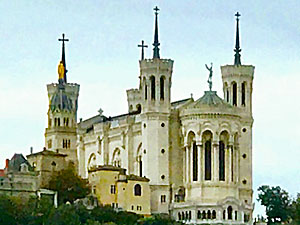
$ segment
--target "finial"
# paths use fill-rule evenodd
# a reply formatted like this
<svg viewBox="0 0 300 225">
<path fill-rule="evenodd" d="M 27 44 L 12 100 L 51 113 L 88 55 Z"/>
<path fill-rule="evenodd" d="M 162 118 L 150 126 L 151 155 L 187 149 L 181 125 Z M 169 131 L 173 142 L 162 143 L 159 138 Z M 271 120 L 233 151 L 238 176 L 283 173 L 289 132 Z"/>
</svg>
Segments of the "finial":
<svg viewBox="0 0 300 225">
<path fill-rule="evenodd" d="M 102 108 L 101 107 L 98 111 L 99 115 L 102 116 L 103 112 Z"/>
<path fill-rule="evenodd" d="M 239 38 L 239 17 L 241 16 L 238 11 L 236 14 L 235 13 L 237 23 L 236 30 L 236 41 L 235 50 L 234 48 L 235 54 L 234 65 L 238 65 L 237 66 L 241 65 L 241 58 L 240 51 L 241 53 Z"/>
<path fill-rule="evenodd" d="M 160 10 L 157 6 L 153 9 L 155 12 L 155 27 L 154 40 L 153 47 L 154 45 L 153 54 L 153 58 L 160 58 L 159 49 L 158 47 L 160 44 L 158 40 L 158 11 Z"/>
<path fill-rule="evenodd" d="M 208 64 L 205 64 L 206 67 L 209 72 L 209 77 L 207 83 L 208 81 L 209 87 L 210 92 L 212 89 L 212 77 L 213 73 L 212 66 L 213 68 L 213 63 L 211 63 L 211 67 L 210 68 L 206 65 Z"/>
<path fill-rule="evenodd" d="M 65 39 L 65 35 L 63 32 L 62 37 L 62 39 L 58 39 L 58 41 L 62 41 L 62 56 L 61 60 L 63 64 L 65 70 L 64 73 L 64 83 L 67 83 L 67 77 L 66 75 L 68 71 L 66 68 L 65 52 L 65 41 L 69 41 L 69 39 Z"/>
<path fill-rule="evenodd" d="M 190 94 L 191 98 L 192 100 L 193 98 L 193 93 Z"/>
<path fill-rule="evenodd" d="M 141 60 L 144 60 L 144 48 L 148 48 L 148 45 L 144 45 L 144 40 L 142 40 L 142 44 L 137 46 L 142 48 L 141 55 Z"/>
</svg>

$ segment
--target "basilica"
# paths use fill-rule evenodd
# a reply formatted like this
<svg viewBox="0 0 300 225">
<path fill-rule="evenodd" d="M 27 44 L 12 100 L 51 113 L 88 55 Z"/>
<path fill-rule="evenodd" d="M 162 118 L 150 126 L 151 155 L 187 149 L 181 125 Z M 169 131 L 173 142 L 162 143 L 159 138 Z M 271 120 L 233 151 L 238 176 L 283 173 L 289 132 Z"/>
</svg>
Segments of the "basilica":
<svg viewBox="0 0 300 225">
<path fill-rule="evenodd" d="M 52 151 L 51 157 L 63 158 L 75 165 L 80 176 L 89 179 L 94 193 L 102 204 L 109 204 L 113 207 L 146 215 L 161 213 L 171 215 L 174 219 L 189 224 L 251 224 L 253 208 L 252 171 L 252 98 L 254 66 L 241 64 L 241 51 L 239 39 L 239 13 L 236 14 L 236 39 L 234 61 L 232 65 L 221 66 L 224 99 L 218 96 L 211 86 L 212 67 L 206 66 L 210 73 L 209 87 L 199 99 L 188 98 L 173 102 L 171 96 L 173 60 L 160 58 L 158 27 L 158 10 L 156 6 L 154 27 L 153 58 L 144 59 L 144 45 L 142 44 L 142 57 L 139 63 L 140 73 L 137 77 L 140 83 L 138 87 L 127 90 L 128 111 L 113 117 L 105 115 L 101 111 L 94 117 L 78 121 L 77 116 L 79 85 L 67 82 L 67 73 L 65 55 L 65 37 L 62 38 L 62 57 L 59 67 L 59 78 L 58 83 L 47 84 L 49 102 L 48 117 L 48 126 L 45 131 L 45 151 Z M 35 158 L 29 155 L 28 159 L 31 164 L 40 162 L 34 162 Z M 52 169 L 58 165 L 50 160 Z"/>
</svg>

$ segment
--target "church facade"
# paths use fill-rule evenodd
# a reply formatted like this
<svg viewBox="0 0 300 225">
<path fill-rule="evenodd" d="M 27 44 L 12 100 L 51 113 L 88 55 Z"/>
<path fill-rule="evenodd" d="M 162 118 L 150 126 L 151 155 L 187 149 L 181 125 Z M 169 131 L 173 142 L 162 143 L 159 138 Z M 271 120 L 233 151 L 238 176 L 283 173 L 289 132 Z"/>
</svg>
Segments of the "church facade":
<svg viewBox="0 0 300 225">
<path fill-rule="evenodd" d="M 158 32 L 158 9 L 155 7 L 155 24 L 153 58 L 145 60 L 143 54 L 140 62 L 139 87 L 127 90 L 128 112 L 122 115 L 111 117 L 104 116 L 101 111 L 96 116 L 77 123 L 77 113 L 79 89 L 79 85 L 68 83 L 66 79 L 66 70 L 64 51 L 64 36 L 63 40 L 63 50 L 62 65 L 59 69 L 59 83 L 48 85 L 49 106 L 48 115 L 48 126 L 45 133 L 45 144 L 48 150 L 67 155 L 66 159 L 73 162 L 77 166 L 79 175 L 87 179 L 96 168 L 110 167 L 126 169 L 126 173 L 135 177 L 148 178 L 150 190 L 150 210 L 152 214 L 159 213 L 171 214 L 174 219 L 190 224 L 251 224 L 253 211 L 252 188 L 252 85 L 254 73 L 254 67 L 250 65 L 242 65 L 241 60 L 239 40 L 239 16 L 237 12 L 237 23 L 235 55 L 234 65 L 221 66 L 224 98 L 220 98 L 211 88 L 200 98 L 196 100 L 189 98 L 174 102 L 171 101 L 172 74 L 174 61 L 170 59 L 161 59 L 160 54 Z M 207 67 L 210 71 L 212 76 L 212 68 Z"/>
</svg>

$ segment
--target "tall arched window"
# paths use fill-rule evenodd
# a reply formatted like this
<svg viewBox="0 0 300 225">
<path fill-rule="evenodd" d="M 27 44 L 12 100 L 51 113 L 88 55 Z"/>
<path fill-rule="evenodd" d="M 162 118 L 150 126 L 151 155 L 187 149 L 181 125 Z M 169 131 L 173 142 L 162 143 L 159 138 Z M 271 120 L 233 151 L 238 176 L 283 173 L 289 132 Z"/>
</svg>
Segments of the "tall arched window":
<svg viewBox="0 0 300 225">
<path fill-rule="evenodd" d="M 212 212 L 212 219 L 216 219 L 216 211 L 214 209 Z"/>
<path fill-rule="evenodd" d="M 193 142 L 193 181 L 197 181 L 198 179 L 198 157 L 197 146 L 195 142 Z"/>
<path fill-rule="evenodd" d="M 211 212 L 212 211 L 208 210 L 207 217 L 207 219 L 211 219 Z"/>
<path fill-rule="evenodd" d="M 141 189 L 142 189 L 140 184 L 136 184 L 134 187 L 134 195 L 137 196 L 141 196 Z"/>
<path fill-rule="evenodd" d="M 242 106 L 243 106 L 247 105 L 245 104 L 246 98 L 246 84 L 244 81 L 242 84 L 242 100 L 241 98 L 242 102 Z"/>
<path fill-rule="evenodd" d="M 229 93 L 229 91 L 227 87 L 226 94 L 226 98 L 227 96 L 226 101 L 229 102 L 229 96 L 230 98 Z"/>
<path fill-rule="evenodd" d="M 151 85 L 151 99 L 154 100 L 155 100 L 155 77 L 153 76 L 150 77 Z"/>
<path fill-rule="evenodd" d="M 211 180 L 211 141 L 206 141 L 205 144 L 205 180 Z"/>
<path fill-rule="evenodd" d="M 163 75 L 160 79 L 160 99 L 163 100 L 164 100 L 164 79 Z"/>
<path fill-rule="evenodd" d="M 232 97 L 233 105 L 236 106 L 237 106 L 237 84 L 235 83 L 233 83 L 232 87 L 233 91 L 232 89 L 233 96 Z"/>
<path fill-rule="evenodd" d="M 230 205 L 227 209 L 228 215 L 228 220 L 232 220 L 232 208 Z"/>
<path fill-rule="evenodd" d="M 60 126 L 60 118 L 58 118 L 58 126 Z"/>
<path fill-rule="evenodd" d="M 219 180 L 221 181 L 225 181 L 225 145 L 223 141 L 220 141 L 219 144 Z"/>
<path fill-rule="evenodd" d="M 143 157 L 139 156 L 139 162 L 138 160 L 139 166 L 139 176 L 142 177 L 142 158 Z"/>
</svg>

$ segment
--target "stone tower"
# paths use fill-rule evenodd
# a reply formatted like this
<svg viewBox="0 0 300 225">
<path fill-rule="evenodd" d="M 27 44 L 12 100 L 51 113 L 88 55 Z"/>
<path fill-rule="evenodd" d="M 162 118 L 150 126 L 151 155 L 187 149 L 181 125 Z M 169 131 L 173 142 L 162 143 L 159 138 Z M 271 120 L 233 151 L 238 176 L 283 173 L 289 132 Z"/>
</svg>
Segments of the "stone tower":
<svg viewBox="0 0 300 225">
<path fill-rule="evenodd" d="M 171 82 L 173 66 L 173 61 L 169 59 L 161 59 L 159 54 L 158 27 L 158 9 L 156 6 L 155 11 L 155 24 L 153 58 L 151 59 L 140 60 L 140 72 L 141 82 L 140 86 L 141 96 L 141 117 L 143 122 L 142 125 L 142 146 L 143 150 L 142 161 L 144 163 L 142 176 L 145 176 L 150 179 L 151 195 L 151 208 L 152 212 L 168 213 L 168 204 L 161 204 L 161 202 L 168 202 L 169 196 L 169 123 L 169 118 L 171 110 L 170 96 L 171 88 Z"/>
<path fill-rule="evenodd" d="M 47 87 L 49 103 L 48 114 L 48 126 L 45 131 L 45 145 L 47 149 L 61 153 L 67 154 L 67 160 L 72 161 L 76 165 L 78 164 L 77 159 L 76 141 L 77 139 L 76 131 L 77 127 L 77 111 L 78 105 L 79 85 L 77 84 L 67 82 L 67 73 L 65 55 L 65 47 L 64 42 L 69 40 L 64 38 L 64 33 L 63 38 L 58 40 L 62 42 L 62 58 L 60 64 L 58 68 L 59 78 L 57 83 L 48 84 Z"/>
<path fill-rule="evenodd" d="M 239 169 L 238 173 L 239 183 L 242 185 L 239 192 L 239 198 L 245 203 L 252 204 L 252 131 L 253 120 L 252 113 L 252 92 L 254 73 L 254 66 L 250 65 L 242 65 L 240 51 L 241 53 L 239 37 L 239 18 L 240 14 L 237 12 L 235 16 L 237 17 L 236 38 L 234 65 L 229 65 L 221 66 L 224 96 L 224 100 L 232 105 L 239 113 L 241 117 L 241 129 L 238 136 L 235 137 L 235 143 L 239 143 L 235 147 L 239 153 Z"/>
</svg>

